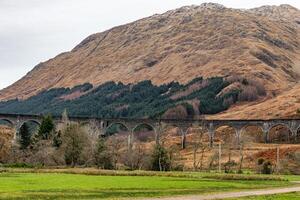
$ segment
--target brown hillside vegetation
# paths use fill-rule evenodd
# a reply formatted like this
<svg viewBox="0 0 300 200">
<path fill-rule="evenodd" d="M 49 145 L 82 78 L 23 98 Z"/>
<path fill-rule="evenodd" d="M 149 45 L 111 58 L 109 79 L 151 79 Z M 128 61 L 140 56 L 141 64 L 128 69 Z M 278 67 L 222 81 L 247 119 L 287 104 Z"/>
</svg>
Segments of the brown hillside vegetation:
<svg viewBox="0 0 300 200">
<path fill-rule="evenodd" d="M 238 170 L 242 152 L 244 158 L 243 165 L 243 169 L 253 170 L 257 170 L 257 163 L 258 159 L 262 158 L 271 162 L 274 167 L 276 166 L 277 158 L 277 148 L 279 148 L 279 159 L 282 164 L 285 162 L 285 167 L 289 167 L 289 168 L 295 164 L 299 167 L 299 164 L 293 161 L 292 155 L 300 153 L 300 145 L 295 143 L 292 141 L 276 142 L 276 138 L 270 143 L 265 143 L 259 139 L 263 134 L 254 127 L 250 127 L 246 130 L 241 138 L 242 146 L 237 145 L 234 130 L 225 126 L 219 128 L 216 132 L 214 141 L 214 145 L 211 149 L 209 146 L 209 139 L 207 131 L 201 138 L 199 128 L 192 128 L 188 131 L 186 141 L 186 148 L 182 150 L 181 141 L 182 143 L 182 138 L 178 129 L 174 127 L 165 128 L 161 138 L 162 144 L 168 149 L 174 160 L 174 164 L 181 168 L 181 167 L 186 170 L 218 170 L 219 143 L 221 143 L 221 156 L 222 170 L 224 170 L 224 166 L 229 158 L 237 164 L 231 170 Z M 142 149 L 151 149 L 155 143 L 153 138 L 144 143 L 140 141 L 139 137 L 136 138 L 134 147 L 136 148 L 137 144 L 142 146 Z M 279 127 L 283 134 L 287 134 L 286 130 L 282 130 L 282 127 Z M 273 135 L 276 131 L 272 129 L 269 134 Z M 118 133 L 115 137 L 124 137 L 124 135 L 118 136 Z M 300 171 L 293 171 L 298 175 Z M 197 164 L 197 169 L 195 169 L 195 161 Z"/>
<path fill-rule="evenodd" d="M 281 94 L 276 97 L 269 99 L 264 99 L 254 103 L 248 104 L 250 103 L 245 103 L 236 105 L 231 108 L 223 113 L 218 114 L 215 116 L 207 116 L 212 118 L 233 119 L 241 119 L 239 118 L 248 119 L 267 119 L 272 118 L 289 117 L 287 118 L 294 117 L 300 117 L 296 112 L 300 107 L 300 85 L 297 85 L 291 89 L 281 93 Z"/>
<path fill-rule="evenodd" d="M 187 6 L 158 15 L 154 15 L 128 24 L 116 27 L 104 32 L 94 34 L 85 39 L 70 52 L 63 53 L 54 58 L 39 64 L 23 78 L 4 90 L 0 91 L 0 100 L 19 98 L 26 98 L 35 94 L 42 90 L 57 87 L 69 87 L 88 82 L 98 85 L 111 80 L 127 83 L 133 83 L 148 79 L 157 84 L 175 81 L 185 83 L 196 77 L 229 76 L 233 74 L 261 80 L 270 94 L 280 94 L 282 90 L 287 90 L 298 82 L 300 69 L 299 64 L 299 33 L 300 13 L 297 9 L 287 5 L 275 6 L 269 6 L 248 10 L 230 9 L 217 4 L 203 4 L 199 6 Z"/>
<path fill-rule="evenodd" d="M 0 162 L 1 162 L 6 158 L 9 153 L 12 143 L 13 135 L 13 131 L 9 128 L 5 126 L 0 125 Z"/>
</svg>

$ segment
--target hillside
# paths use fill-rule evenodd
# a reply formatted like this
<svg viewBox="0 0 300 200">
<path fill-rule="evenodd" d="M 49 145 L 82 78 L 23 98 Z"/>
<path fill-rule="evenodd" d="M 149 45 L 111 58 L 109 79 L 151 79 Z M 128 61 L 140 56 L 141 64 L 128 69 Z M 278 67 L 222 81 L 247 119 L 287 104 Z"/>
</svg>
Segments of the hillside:
<svg viewBox="0 0 300 200">
<path fill-rule="evenodd" d="M 133 85 L 126 85 L 119 83 L 109 82 L 94 89 L 91 84 L 86 84 L 75 87 L 71 89 L 67 88 L 59 88 L 46 91 L 22 101 L 16 100 L 0 103 L 0 112 L 5 113 L 40 114 L 45 114 L 50 113 L 59 117 L 66 108 L 71 116 L 82 116 L 105 117 L 111 118 L 114 117 L 155 117 L 157 118 L 162 116 L 166 118 L 181 118 L 194 117 L 200 113 L 205 114 L 214 114 L 226 110 L 232 104 L 238 100 L 238 96 L 239 91 L 233 91 L 221 96 L 217 96 L 231 83 L 221 78 L 215 78 L 207 79 L 197 78 L 185 85 L 182 85 L 177 82 L 173 82 L 159 86 L 155 86 L 149 81 L 143 81 Z"/>
<path fill-rule="evenodd" d="M 244 114 L 253 111 L 257 112 L 255 117 L 260 116 L 260 106 L 264 106 L 262 102 L 271 102 L 275 96 L 279 100 L 281 95 L 287 95 L 290 90 L 295 92 L 300 76 L 300 47 L 299 42 L 300 20 L 300 11 L 288 5 L 274 6 L 265 6 L 249 10 L 225 8 L 221 5 L 208 3 L 197 6 L 188 6 L 146 18 L 99 33 L 89 36 L 72 50 L 61 54 L 52 59 L 39 64 L 23 78 L 7 88 L 0 91 L 0 100 L 21 99 L 27 99 L 44 91 L 55 88 L 70 88 L 87 83 L 91 83 L 95 89 L 110 81 L 120 82 L 126 85 L 135 84 L 149 79 L 157 87 L 176 81 L 183 86 L 196 78 L 226 77 L 226 79 L 237 77 L 259 83 L 263 86 L 267 93 L 260 97 L 238 102 L 234 99 L 231 103 L 239 103 L 220 116 L 229 117 L 236 117 L 236 113 L 242 113 L 245 118 L 252 117 L 253 114 Z M 224 93 L 235 91 L 245 91 L 250 88 L 240 86 L 238 81 L 229 81 Z M 278 110 L 282 106 L 280 101 L 270 109 Z M 272 114 L 265 117 L 275 117 L 276 113 Z M 74 96 L 79 98 L 82 94 L 78 94 Z M 291 115 L 291 113 L 286 113 L 282 115 Z M 201 114 L 214 114 L 205 112 Z M 294 98 L 298 99 L 298 93 Z"/>
<path fill-rule="evenodd" d="M 213 118 L 217 117 L 219 118 L 236 119 L 240 118 L 249 119 L 256 119 L 260 118 L 265 119 L 275 118 L 288 117 L 294 117 L 299 118 L 299 113 L 297 113 L 300 107 L 300 85 L 297 85 L 290 89 L 284 92 L 273 98 L 267 99 L 263 99 L 250 103 L 239 103 L 231 108 L 225 112 L 221 113 L 216 116 L 210 116 Z"/>
</svg>

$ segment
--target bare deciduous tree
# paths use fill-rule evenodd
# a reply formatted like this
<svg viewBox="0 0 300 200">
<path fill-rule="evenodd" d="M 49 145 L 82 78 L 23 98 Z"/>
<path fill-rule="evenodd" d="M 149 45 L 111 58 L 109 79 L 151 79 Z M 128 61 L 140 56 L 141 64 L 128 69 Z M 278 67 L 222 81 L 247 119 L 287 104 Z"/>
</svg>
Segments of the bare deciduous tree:
<svg viewBox="0 0 300 200">
<path fill-rule="evenodd" d="M 150 168 L 151 161 L 150 158 L 152 150 L 150 147 L 150 149 L 145 146 L 145 143 L 136 140 L 133 144 L 125 147 L 122 144 L 121 151 L 115 152 L 118 153 L 120 155 L 121 153 L 121 160 L 124 165 L 128 168 L 132 170 L 136 170 L 137 169 L 142 170 L 140 169 L 145 169 L 145 170 Z M 121 144 L 119 143 L 114 143 L 117 144 Z"/>
<path fill-rule="evenodd" d="M 209 159 L 208 166 L 208 171 L 210 171 L 215 168 L 216 165 L 217 167 L 218 156 L 219 158 L 218 152 L 214 151 L 211 155 Z"/>
<path fill-rule="evenodd" d="M 125 135 L 120 135 L 116 134 L 109 137 L 106 142 L 107 143 L 108 151 L 109 151 L 111 156 L 112 156 L 113 167 L 116 169 L 117 169 L 121 168 L 119 166 L 123 164 L 124 158 L 124 156 L 127 152 L 128 147 L 126 137 L 123 136 Z"/>
<path fill-rule="evenodd" d="M 203 170 L 203 165 L 204 157 L 205 153 L 209 150 L 209 146 L 207 142 L 204 137 L 206 133 L 204 129 L 201 127 L 196 129 L 195 133 L 191 139 L 193 140 L 192 145 L 193 143 L 193 165 L 194 171 L 197 171 L 198 169 Z M 198 156 L 199 152 L 200 154 L 200 159 Z"/>
</svg>

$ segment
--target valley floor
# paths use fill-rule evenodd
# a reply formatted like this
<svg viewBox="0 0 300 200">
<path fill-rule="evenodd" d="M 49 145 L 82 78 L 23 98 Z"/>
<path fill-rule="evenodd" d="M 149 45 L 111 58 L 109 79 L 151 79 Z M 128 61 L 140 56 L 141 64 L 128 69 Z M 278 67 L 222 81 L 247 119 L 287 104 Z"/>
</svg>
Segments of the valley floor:
<svg viewBox="0 0 300 200">
<path fill-rule="evenodd" d="M 122 171 L 118 172 L 112 171 L 102 171 L 92 170 L 89 176 L 89 171 L 84 169 L 58 170 L 32 170 L 4 170 L 0 175 L 0 199 L 6 200 L 9 199 L 117 199 L 148 198 L 189 195 L 198 195 L 227 192 L 237 192 L 262 189 L 263 188 L 270 188 L 295 187 L 294 183 L 287 181 L 278 179 L 278 177 L 258 175 L 257 179 L 249 180 L 244 180 L 248 177 L 254 175 L 239 175 L 240 180 L 224 180 L 208 177 L 213 174 L 201 173 L 175 172 L 167 173 L 145 172 L 130 172 Z M 297 177 L 288 177 L 288 179 L 297 180 Z M 96 173 L 97 171 L 100 175 L 91 175 Z M 266 181 L 267 177 L 271 179 Z M 221 175 L 225 177 L 228 175 Z"/>
</svg>

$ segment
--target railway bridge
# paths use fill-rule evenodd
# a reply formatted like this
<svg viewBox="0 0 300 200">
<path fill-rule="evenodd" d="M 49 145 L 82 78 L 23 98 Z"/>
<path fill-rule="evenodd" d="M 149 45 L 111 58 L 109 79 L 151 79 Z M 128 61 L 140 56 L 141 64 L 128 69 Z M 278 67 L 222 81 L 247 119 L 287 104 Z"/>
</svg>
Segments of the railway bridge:
<svg viewBox="0 0 300 200">
<path fill-rule="evenodd" d="M 185 148 L 187 134 L 189 129 L 193 127 L 201 127 L 207 130 L 211 146 L 213 145 L 216 129 L 223 126 L 228 126 L 233 128 L 235 132 L 236 141 L 239 142 L 242 134 L 245 129 L 250 126 L 255 126 L 261 129 L 263 134 L 264 140 L 267 144 L 269 141 L 269 133 L 272 128 L 279 125 L 286 127 L 290 132 L 292 138 L 296 138 L 300 124 L 300 119 L 270 119 L 266 120 L 262 119 L 249 119 L 245 120 L 229 119 L 220 120 L 206 119 L 154 119 L 142 118 L 138 119 L 128 118 L 105 118 L 83 117 L 69 117 L 70 122 L 77 122 L 83 124 L 95 123 L 100 130 L 99 135 L 105 135 L 107 130 L 114 124 L 120 124 L 124 126 L 130 134 L 129 135 L 129 141 L 133 141 L 134 136 L 134 132 L 140 125 L 146 125 L 152 128 L 155 133 L 156 142 L 159 142 L 163 124 L 178 127 L 182 142 L 182 147 Z M 22 125 L 27 122 L 32 122 L 40 126 L 43 116 L 41 115 L 33 115 L 11 114 L 0 114 L 0 121 L 15 129 L 16 134 Z M 57 125 L 62 122 L 62 117 L 53 117 L 55 124 Z"/>
</svg>

